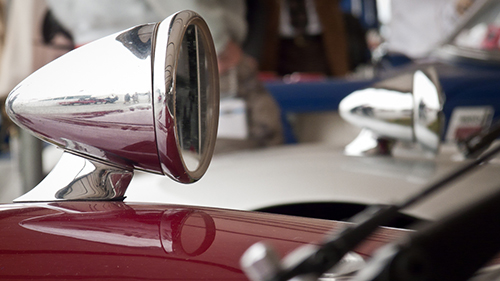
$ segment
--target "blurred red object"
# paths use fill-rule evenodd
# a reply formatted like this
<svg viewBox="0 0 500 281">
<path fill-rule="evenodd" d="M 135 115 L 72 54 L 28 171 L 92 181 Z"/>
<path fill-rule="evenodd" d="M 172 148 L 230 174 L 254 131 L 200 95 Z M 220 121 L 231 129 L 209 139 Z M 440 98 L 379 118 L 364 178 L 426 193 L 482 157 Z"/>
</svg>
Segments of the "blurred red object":
<svg viewBox="0 0 500 281">
<path fill-rule="evenodd" d="M 481 48 L 484 49 L 490 50 L 499 48 L 500 32 L 500 26 L 496 25 L 489 25 L 488 27 L 488 31 L 482 43 L 481 44 Z"/>
</svg>

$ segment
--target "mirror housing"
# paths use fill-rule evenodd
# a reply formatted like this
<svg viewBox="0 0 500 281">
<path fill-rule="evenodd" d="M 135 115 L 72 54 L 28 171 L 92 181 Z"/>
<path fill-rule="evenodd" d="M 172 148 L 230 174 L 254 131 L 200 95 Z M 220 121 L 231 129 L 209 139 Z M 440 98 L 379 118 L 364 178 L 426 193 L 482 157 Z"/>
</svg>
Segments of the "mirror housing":
<svg viewBox="0 0 500 281">
<path fill-rule="evenodd" d="M 101 177 L 94 171 L 108 168 L 94 168 L 103 165 L 112 167 L 113 172 L 93 182 L 99 186 L 87 186 L 80 190 L 81 195 L 69 195 L 65 192 L 59 192 L 53 199 L 53 194 L 44 199 L 29 199 L 21 201 L 45 201 L 65 199 L 78 200 L 96 199 L 103 200 L 122 198 L 135 169 L 166 175 L 179 182 L 191 183 L 200 179 L 207 169 L 213 153 L 217 132 L 219 109 L 219 83 L 216 53 L 207 24 L 199 15 L 191 11 L 181 11 L 156 24 L 144 24 L 100 39 L 76 49 L 46 65 L 21 82 L 8 96 L 6 106 L 8 114 L 15 123 L 41 139 L 57 146 L 72 154 L 80 156 L 94 164 L 81 164 L 87 167 L 94 166 L 88 172 L 75 177 L 62 187 L 69 191 L 68 185 L 85 182 L 82 178 Z M 52 173 L 59 169 L 62 174 L 65 167 L 58 164 Z M 71 159 L 75 157 L 64 157 L 61 159 Z"/>
<path fill-rule="evenodd" d="M 443 127 L 444 117 L 442 111 L 444 102 L 444 98 L 436 71 L 432 68 L 424 70 L 418 70 L 413 73 L 403 75 L 377 83 L 373 87 L 356 91 L 343 99 L 339 105 L 339 112 L 343 119 L 363 129 L 356 139 L 346 146 L 345 154 L 358 156 L 367 155 L 390 155 L 395 141 L 401 141 L 419 144 L 425 150 L 434 154 L 438 153 Z"/>
</svg>

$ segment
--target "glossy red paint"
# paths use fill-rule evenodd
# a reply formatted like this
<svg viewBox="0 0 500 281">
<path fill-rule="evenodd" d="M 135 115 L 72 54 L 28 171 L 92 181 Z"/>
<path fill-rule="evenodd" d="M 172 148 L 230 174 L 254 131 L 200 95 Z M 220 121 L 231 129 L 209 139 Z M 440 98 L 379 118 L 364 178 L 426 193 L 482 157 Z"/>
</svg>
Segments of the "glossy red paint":
<svg viewBox="0 0 500 281">
<path fill-rule="evenodd" d="M 134 204 L 119 202 L 90 202 L 41 203 L 5 205 L 0 206 L 0 230 L 2 234 L 0 245 L 0 279 L 17 279 L 58 280 L 69 279 L 114 280 L 248 280 L 239 268 L 239 259 L 247 248 L 258 241 L 270 242 L 282 256 L 301 245 L 321 240 L 327 232 L 343 227 L 345 223 L 251 212 L 168 205 Z M 404 234 L 404 230 L 382 229 L 358 249 L 359 253 L 367 257 L 379 246 Z"/>
</svg>

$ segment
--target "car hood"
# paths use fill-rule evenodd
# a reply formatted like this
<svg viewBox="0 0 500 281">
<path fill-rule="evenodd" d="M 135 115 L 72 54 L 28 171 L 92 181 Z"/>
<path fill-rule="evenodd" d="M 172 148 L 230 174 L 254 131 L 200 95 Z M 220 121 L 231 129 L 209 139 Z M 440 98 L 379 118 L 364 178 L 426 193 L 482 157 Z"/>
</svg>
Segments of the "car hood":
<svg viewBox="0 0 500 281">
<path fill-rule="evenodd" d="M 205 177 L 197 183 L 187 186 L 182 186 L 162 177 L 144 174 L 136 174 L 127 192 L 127 201 L 163 202 L 247 210 L 255 210 L 272 206 L 301 203 L 322 202 L 333 202 L 371 204 L 390 204 L 402 201 L 453 170 L 466 164 L 454 145 L 442 145 L 439 155 L 435 158 L 423 157 L 421 151 L 396 148 L 394 157 L 357 157 L 343 155 L 343 146 L 327 144 L 300 144 L 215 156 Z M 497 173 L 500 163 L 498 159 L 494 159 L 478 171 L 455 182 L 428 200 L 403 212 L 419 218 L 434 220 L 456 209 L 497 189 Z"/>
<path fill-rule="evenodd" d="M 304 244 L 320 241 L 329 230 L 343 228 L 347 223 L 269 214 L 172 205 L 148 204 L 131 204 L 120 202 L 103 202 L 88 201 L 82 202 L 40 203 L 0 205 L 0 228 L 3 234 L 0 249 L 2 268 L 0 275 L 2 279 L 19 279 L 60 280 L 64 279 L 119 280 L 127 279 L 140 280 L 248 280 L 239 268 L 239 260 L 245 250 L 258 241 L 265 241 L 274 246 L 279 253 L 283 255 Z M 364 257 L 370 256 L 375 248 L 404 234 L 404 230 L 383 228 L 356 251 Z"/>
</svg>

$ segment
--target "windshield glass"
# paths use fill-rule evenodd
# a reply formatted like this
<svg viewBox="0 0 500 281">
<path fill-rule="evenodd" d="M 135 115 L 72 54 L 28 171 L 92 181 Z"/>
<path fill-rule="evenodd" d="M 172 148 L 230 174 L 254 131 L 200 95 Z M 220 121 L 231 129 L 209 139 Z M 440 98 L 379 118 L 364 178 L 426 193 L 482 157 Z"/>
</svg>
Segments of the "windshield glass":
<svg viewBox="0 0 500 281">
<path fill-rule="evenodd" d="M 490 53 L 492 55 L 498 55 L 500 52 L 500 1 L 490 1 L 480 9 L 463 27 L 454 37 L 450 43 L 458 47 L 468 49 L 471 51 L 478 51 Z"/>
</svg>

